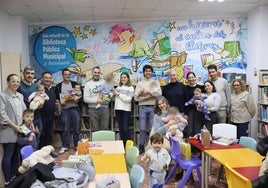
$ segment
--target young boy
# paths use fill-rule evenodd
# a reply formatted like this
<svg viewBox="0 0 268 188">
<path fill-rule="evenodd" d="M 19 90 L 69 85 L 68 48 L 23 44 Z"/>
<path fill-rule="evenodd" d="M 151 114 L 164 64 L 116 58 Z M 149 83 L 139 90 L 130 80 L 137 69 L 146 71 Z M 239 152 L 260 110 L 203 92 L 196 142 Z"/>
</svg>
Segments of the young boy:
<svg viewBox="0 0 268 188">
<path fill-rule="evenodd" d="M 105 79 L 105 83 L 98 88 L 97 89 L 98 92 L 100 92 L 99 97 L 99 99 L 101 99 L 105 101 L 107 103 L 104 105 L 108 105 L 110 103 L 111 99 L 111 98 L 113 95 L 114 87 L 114 83 L 112 75 L 107 75 Z M 98 108 L 102 106 L 101 104 L 97 104 L 96 108 Z"/>
<path fill-rule="evenodd" d="M 35 134 L 36 133 L 38 132 L 38 128 L 35 128 L 33 124 L 34 115 L 34 111 L 30 109 L 25 109 L 23 113 L 23 123 L 20 127 L 20 133 L 18 133 L 17 142 L 20 146 L 31 145 L 35 149 L 33 150 L 37 149 L 37 142 Z"/>
<path fill-rule="evenodd" d="M 150 149 L 142 156 L 141 160 L 144 162 L 149 163 L 150 183 L 150 188 L 162 188 L 165 179 L 166 173 L 166 169 L 167 171 L 171 160 L 171 158 L 167 150 L 163 148 L 162 147 L 164 139 L 159 133 L 154 133 L 150 138 L 150 142 L 152 146 L 153 147 Z"/>
</svg>

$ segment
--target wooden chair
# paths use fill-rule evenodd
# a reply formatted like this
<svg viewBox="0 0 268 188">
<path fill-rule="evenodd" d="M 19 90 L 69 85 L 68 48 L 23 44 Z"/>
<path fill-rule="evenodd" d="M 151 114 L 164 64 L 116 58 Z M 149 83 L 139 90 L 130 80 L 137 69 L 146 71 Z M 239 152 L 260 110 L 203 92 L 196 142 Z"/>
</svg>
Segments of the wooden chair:
<svg viewBox="0 0 268 188">
<path fill-rule="evenodd" d="M 126 157 L 125 155 L 126 160 L 127 170 L 130 175 L 131 170 L 133 165 L 138 163 L 139 151 L 139 149 L 135 146 L 129 146 L 126 151 Z"/>
<path fill-rule="evenodd" d="M 252 186 L 251 181 L 237 172 L 233 169 L 227 164 L 225 164 L 224 166 L 227 182 L 228 184 L 228 188 L 252 188 Z"/>
<path fill-rule="evenodd" d="M 101 131 L 96 131 L 92 133 L 92 141 L 114 141 L 115 139 L 115 132 L 107 130 L 99 130 Z"/>
<path fill-rule="evenodd" d="M 132 167 L 130 174 L 130 178 L 131 188 L 142 188 L 142 184 L 144 180 L 145 176 L 145 172 L 143 168 L 140 165 L 134 164 Z"/>
</svg>

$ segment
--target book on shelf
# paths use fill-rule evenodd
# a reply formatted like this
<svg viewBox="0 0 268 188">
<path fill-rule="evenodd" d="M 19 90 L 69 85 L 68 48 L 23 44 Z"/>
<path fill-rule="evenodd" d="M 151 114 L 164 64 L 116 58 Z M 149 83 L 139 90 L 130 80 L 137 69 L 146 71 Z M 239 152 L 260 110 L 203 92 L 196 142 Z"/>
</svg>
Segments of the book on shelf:
<svg viewBox="0 0 268 188">
<path fill-rule="evenodd" d="M 262 77 L 262 83 L 264 84 L 268 84 L 268 74 L 263 74 Z"/>
<path fill-rule="evenodd" d="M 259 125 L 259 132 L 262 137 L 263 135 L 263 137 L 268 135 L 268 123 L 261 122 Z"/>
<path fill-rule="evenodd" d="M 268 105 L 268 87 L 264 87 L 262 88 L 261 89 L 261 100 L 263 103 L 267 103 Z"/>
<path fill-rule="evenodd" d="M 268 69 L 263 69 L 259 70 L 259 80 L 261 84 L 268 84 Z"/>
<path fill-rule="evenodd" d="M 230 138 L 222 137 L 221 138 L 214 140 L 211 142 L 221 145 L 225 145 L 225 146 L 233 144 L 238 142 L 238 139 L 234 138 Z"/>
</svg>

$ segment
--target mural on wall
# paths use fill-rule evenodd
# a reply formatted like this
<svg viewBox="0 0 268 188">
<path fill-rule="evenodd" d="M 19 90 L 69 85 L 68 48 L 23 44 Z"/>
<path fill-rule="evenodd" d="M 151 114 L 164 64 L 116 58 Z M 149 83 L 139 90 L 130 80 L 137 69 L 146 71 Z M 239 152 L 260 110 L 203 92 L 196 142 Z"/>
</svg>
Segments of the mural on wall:
<svg viewBox="0 0 268 188">
<path fill-rule="evenodd" d="M 185 76 L 190 71 L 194 71 L 198 77 L 198 81 L 202 82 L 207 79 L 207 66 L 211 64 L 216 64 L 221 73 L 235 73 L 244 74 L 247 66 L 246 46 L 247 40 L 247 25 L 246 18 L 236 18 L 232 19 L 189 20 L 169 21 L 147 22 L 112 23 L 103 23 L 60 25 L 55 26 L 47 25 L 29 27 L 30 37 L 30 47 L 31 63 L 36 69 L 37 77 L 40 77 L 43 71 L 47 70 L 52 72 L 55 83 L 61 82 L 61 69 L 68 68 L 72 73 L 72 79 L 80 82 L 83 84 L 92 78 L 91 71 L 93 67 L 100 66 L 103 75 L 113 74 L 117 82 L 121 72 L 127 72 L 131 75 L 132 83 L 135 84 L 142 76 L 142 67 L 146 64 L 151 64 L 154 68 L 154 78 L 159 80 L 162 86 L 168 82 L 168 73 L 171 68 L 175 69 L 178 74 L 178 78 L 185 83 Z"/>
</svg>

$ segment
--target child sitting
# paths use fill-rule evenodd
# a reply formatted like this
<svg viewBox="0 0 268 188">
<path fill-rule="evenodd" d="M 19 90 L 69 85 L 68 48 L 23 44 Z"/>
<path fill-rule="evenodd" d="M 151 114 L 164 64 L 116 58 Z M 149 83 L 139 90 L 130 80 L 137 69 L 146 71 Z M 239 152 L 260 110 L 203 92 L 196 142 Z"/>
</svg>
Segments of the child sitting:
<svg viewBox="0 0 268 188">
<path fill-rule="evenodd" d="M 30 104 L 29 108 L 33 110 L 37 110 L 35 109 L 42 107 L 46 100 L 47 102 L 49 99 L 48 95 L 45 92 L 45 87 L 44 85 L 40 85 L 37 87 L 37 91 L 32 93 L 31 94 L 28 98 L 28 101 Z"/>
<path fill-rule="evenodd" d="M 98 100 L 102 100 L 105 101 L 105 106 L 108 106 L 111 100 L 112 95 L 113 97 L 114 86 L 113 77 L 109 75 L 105 78 L 105 83 L 99 87 L 97 88 L 97 92 L 99 92 L 99 95 Z M 104 105 L 101 105 L 99 102 L 96 107 L 97 108 L 98 108 Z"/>
<path fill-rule="evenodd" d="M 22 118 L 23 118 L 23 123 L 20 127 L 20 131 L 18 134 L 17 138 L 17 142 L 20 146 L 31 145 L 35 149 L 37 149 L 37 142 L 35 133 L 37 133 L 39 132 L 38 128 L 35 128 L 33 124 L 34 115 L 34 111 L 30 109 L 25 109 L 27 110 L 24 110 Z"/>
<path fill-rule="evenodd" d="M 170 107 L 168 110 L 168 114 L 167 116 L 162 118 L 163 121 L 169 125 L 169 128 L 166 134 L 167 138 L 170 136 L 168 135 L 175 136 L 178 141 L 182 141 L 183 139 L 183 134 L 182 132 L 187 125 L 188 123 L 186 119 L 182 117 L 181 113 L 179 111 L 176 107 Z"/>
<path fill-rule="evenodd" d="M 154 133 L 150 138 L 150 142 L 152 146 L 152 148 L 147 151 L 141 158 L 141 161 L 148 163 L 149 163 L 150 184 L 150 188 L 163 187 L 164 179 L 165 181 L 166 172 L 167 171 L 171 160 L 171 158 L 167 150 L 162 147 L 164 139 L 159 133 Z"/>
<path fill-rule="evenodd" d="M 205 119 L 210 121 L 211 120 L 209 116 L 210 112 L 207 109 L 207 107 L 204 101 L 207 97 L 206 95 L 201 93 L 201 89 L 199 88 L 195 88 L 194 92 L 194 96 L 187 102 L 184 104 L 187 106 L 191 104 L 194 104 L 196 105 L 197 110 L 198 109 L 202 109 L 204 113 L 205 117 Z M 202 104 L 195 104 L 195 102 L 197 100 L 203 101 L 202 102 Z"/>
</svg>

